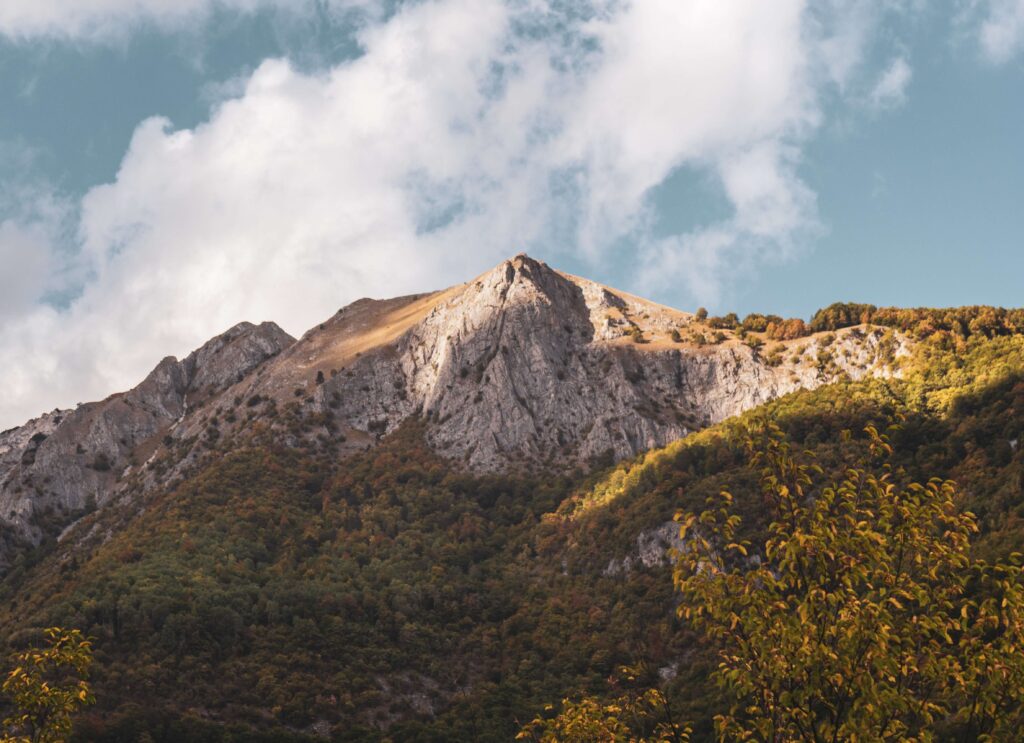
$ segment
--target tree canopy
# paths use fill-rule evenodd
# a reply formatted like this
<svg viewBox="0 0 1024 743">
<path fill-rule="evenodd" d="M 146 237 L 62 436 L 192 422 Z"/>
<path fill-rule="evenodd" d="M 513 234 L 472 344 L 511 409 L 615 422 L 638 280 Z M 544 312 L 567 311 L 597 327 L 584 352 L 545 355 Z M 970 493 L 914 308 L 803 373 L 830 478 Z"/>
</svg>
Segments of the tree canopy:
<svg viewBox="0 0 1024 743">
<path fill-rule="evenodd" d="M 801 460 L 775 426 L 769 425 L 750 446 L 752 461 L 762 464 L 761 491 L 771 521 L 761 540 L 740 540 L 737 536 L 742 519 L 731 510 L 732 496 L 724 490 L 702 514 L 680 513 L 682 540 L 673 581 L 682 596 L 678 614 L 715 644 L 720 662 L 713 679 L 734 699 L 730 711 L 715 718 L 719 739 L 780 741 L 933 740 L 940 731 L 955 731 L 962 740 L 1007 740 L 1024 718 L 1024 600 L 1019 563 L 993 564 L 971 558 L 969 542 L 978 529 L 974 515 L 959 508 L 955 484 L 937 479 L 914 483 L 886 460 L 892 451 L 886 436 L 869 426 L 864 453 L 838 483 L 819 484 L 820 468 Z"/>
<path fill-rule="evenodd" d="M 0 731 L 0 743 L 61 743 L 67 740 L 72 730 L 72 716 L 83 707 L 93 703 L 94 698 L 87 679 L 92 660 L 92 645 L 77 629 L 67 630 L 53 627 L 45 630 L 47 645 L 40 649 L 30 649 L 17 654 L 14 659 L 15 667 L 7 676 L 2 685 L 2 690 L 13 702 L 14 710 L 3 722 L 3 727 Z"/>
</svg>

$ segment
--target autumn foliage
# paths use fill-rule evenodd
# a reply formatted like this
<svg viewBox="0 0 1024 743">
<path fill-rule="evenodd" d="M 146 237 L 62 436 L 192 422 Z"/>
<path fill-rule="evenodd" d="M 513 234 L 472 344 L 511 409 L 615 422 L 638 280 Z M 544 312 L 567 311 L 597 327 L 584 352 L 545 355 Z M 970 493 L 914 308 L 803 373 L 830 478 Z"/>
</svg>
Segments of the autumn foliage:
<svg viewBox="0 0 1024 743">
<path fill-rule="evenodd" d="M 819 484 L 820 468 L 801 460 L 775 426 L 768 426 L 751 447 L 752 459 L 763 466 L 760 488 L 772 520 L 762 540 L 739 540 L 741 518 L 731 510 L 732 496 L 723 491 L 703 514 L 679 514 L 684 547 L 679 552 L 674 579 L 681 596 L 679 614 L 716 646 L 720 664 L 712 676 L 734 702 L 714 722 L 720 740 L 809 741 L 926 741 L 954 731 L 960 740 L 1011 740 L 1024 718 L 1024 589 L 1018 557 L 1008 564 L 992 564 L 972 559 L 969 544 L 978 527 L 974 515 L 959 508 L 956 486 L 948 481 L 913 482 L 886 461 L 892 450 L 885 436 L 869 426 L 864 458 L 837 483 Z"/>
</svg>

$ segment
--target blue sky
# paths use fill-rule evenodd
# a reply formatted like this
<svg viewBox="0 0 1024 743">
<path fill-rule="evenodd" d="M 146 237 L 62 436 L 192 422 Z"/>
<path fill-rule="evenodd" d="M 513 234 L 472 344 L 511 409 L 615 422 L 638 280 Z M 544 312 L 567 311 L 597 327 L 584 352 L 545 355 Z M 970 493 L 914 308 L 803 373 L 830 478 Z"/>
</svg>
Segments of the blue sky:
<svg viewBox="0 0 1024 743">
<path fill-rule="evenodd" d="M 684 308 L 806 316 L 836 299 L 900 305 L 1023 304 L 1024 239 L 1024 0 L 922 2 L 653 0 L 432 0 L 398 3 L 369 0 L 17 0 L 0 7 L 0 382 L 9 392 L 0 402 L 0 427 L 132 385 L 165 354 L 180 355 L 236 321 L 274 319 L 295 335 L 359 296 L 386 296 L 454 284 L 523 249 L 559 267 Z"/>
</svg>

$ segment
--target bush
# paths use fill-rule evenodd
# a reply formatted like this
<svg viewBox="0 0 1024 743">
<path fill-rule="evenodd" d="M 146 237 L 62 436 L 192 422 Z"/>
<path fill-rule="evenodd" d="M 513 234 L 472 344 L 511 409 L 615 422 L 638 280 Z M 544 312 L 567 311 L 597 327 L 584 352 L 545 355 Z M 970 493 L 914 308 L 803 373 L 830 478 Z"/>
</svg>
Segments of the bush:
<svg viewBox="0 0 1024 743">
<path fill-rule="evenodd" d="M 806 324 L 802 319 L 796 318 L 769 322 L 766 331 L 768 337 L 773 340 L 792 340 L 809 335 L 809 330 Z"/>
<path fill-rule="evenodd" d="M 720 317 L 717 316 L 708 318 L 707 323 L 712 329 L 731 329 L 736 330 L 739 326 L 739 321 L 736 313 L 728 313 L 727 315 Z"/>
<path fill-rule="evenodd" d="M 746 316 L 743 321 L 741 327 L 748 332 L 766 332 L 770 324 L 777 324 L 782 322 L 782 318 L 775 315 L 765 315 L 757 313 L 751 313 Z"/>
</svg>

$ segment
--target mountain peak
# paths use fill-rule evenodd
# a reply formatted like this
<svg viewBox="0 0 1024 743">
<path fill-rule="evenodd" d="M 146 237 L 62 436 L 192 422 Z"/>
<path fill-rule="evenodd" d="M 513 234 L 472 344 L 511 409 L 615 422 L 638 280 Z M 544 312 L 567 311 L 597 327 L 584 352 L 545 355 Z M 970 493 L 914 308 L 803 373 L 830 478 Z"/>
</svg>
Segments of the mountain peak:
<svg viewBox="0 0 1024 743">
<path fill-rule="evenodd" d="M 356 301 L 307 334 L 263 369 L 228 392 L 236 398 L 272 401 L 276 408 L 291 407 L 299 417 L 328 421 L 317 435 L 325 439 L 344 437 L 339 452 L 370 445 L 412 416 L 426 419 L 428 441 L 440 452 L 472 469 L 499 470 L 522 463 L 568 463 L 585 466 L 601 457 L 628 457 L 794 389 L 818 385 L 829 377 L 806 361 L 817 341 L 806 342 L 786 363 L 767 363 L 756 351 L 735 339 L 702 349 L 681 341 L 695 317 L 557 270 L 521 252 L 468 282 L 442 291 L 393 299 Z M 883 372 L 875 357 L 876 340 L 852 341 L 848 359 L 839 364 L 853 376 Z M 200 419 L 180 435 L 202 435 Z"/>
<path fill-rule="evenodd" d="M 428 444 L 452 462 L 475 471 L 554 466 L 582 467 L 631 456 L 797 389 L 818 386 L 840 375 L 892 374 L 881 348 L 881 331 L 843 333 L 838 340 L 811 338 L 777 343 L 769 359 L 733 335 L 706 345 L 686 341 L 709 331 L 693 316 L 555 269 L 521 252 L 472 280 L 440 291 L 381 300 L 361 299 L 345 307 L 295 340 L 273 323 L 238 323 L 179 361 L 168 356 L 134 390 L 44 418 L 0 435 L 0 519 L 5 523 L 0 550 L 0 568 L 17 539 L 36 544 L 44 534 L 35 513 L 50 509 L 46 524 L 64 524 L 84 509 L 88 493 L 101 505 L 132 487 L 147 489 L 268 432 L 276 444 L 317 447 L 340 457 L 371 446 L 410 418 L 423 419 Z M 826 369 L 817 359 L 826 347 L 836 362 Z"/>
</svg>

